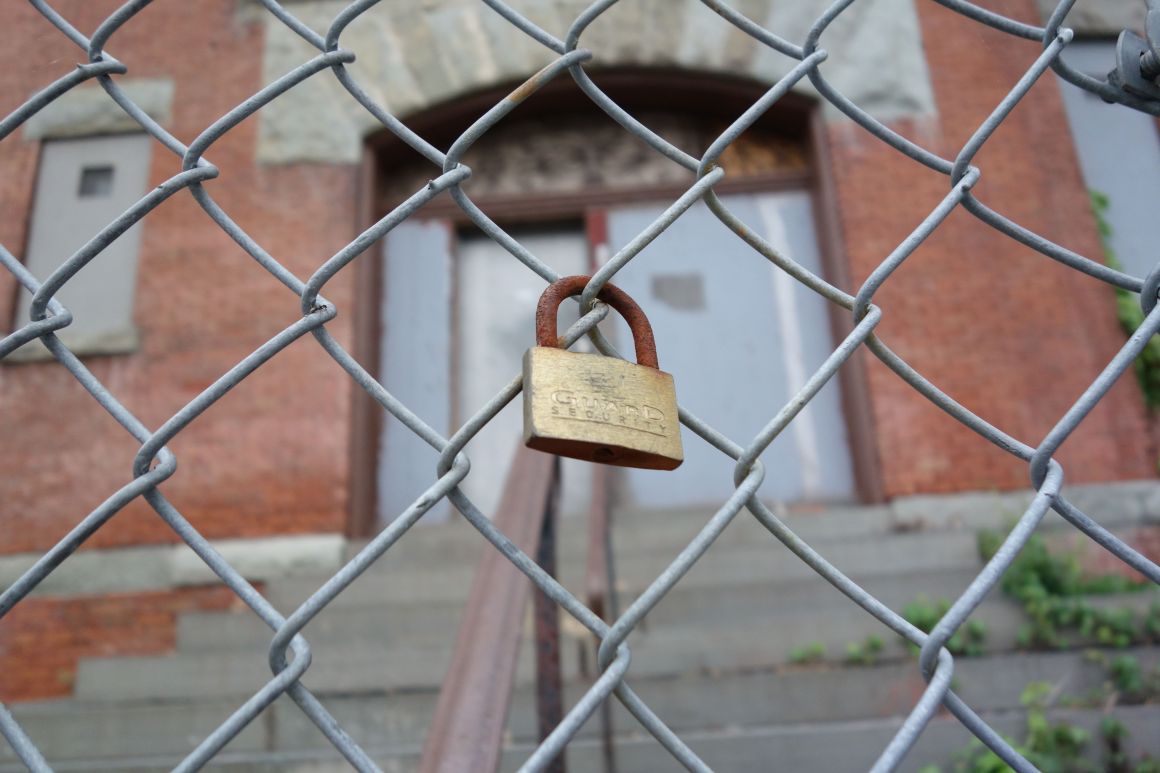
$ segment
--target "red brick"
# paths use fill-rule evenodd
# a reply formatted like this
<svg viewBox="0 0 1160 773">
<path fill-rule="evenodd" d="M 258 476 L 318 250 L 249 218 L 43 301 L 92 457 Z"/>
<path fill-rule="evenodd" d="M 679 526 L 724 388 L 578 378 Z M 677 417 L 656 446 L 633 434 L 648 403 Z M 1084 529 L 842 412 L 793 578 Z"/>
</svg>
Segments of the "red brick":
<svg viewBox="0 0 1160 773">
<path fill-rule="evenodd" d="M 903 265 L 874 298 L 885 314 L 877 332 L 898 355 L 962 405 L 1024 443 L 1036 446 L 1123 344 L 1111 288 L 1016 243 L 960 208 Z M 1054 75 L 1045 75 L 973 159 L 983 174 L 974 191 L 982 202 L 1019 223 L 1085 256 L 1101 260 L 1101 248 Z M 887 496 L 978 489 L 1007 489 L 1029 485 L 1027 465 L 981 438 L 935 407 L 874 359 L 867 368 L 877 447 Z M 1038 44 L 1013 39 L 932 3 L 917 5 L 926 46 L 938 114 L 920 122 L 900 122 L 895 129 L 950 160 L 1041 52 Z M 850 123 L 840 123 L 829 132 L 841 225 L 853 282 L 860 283 L 948 193 L 949 179 L 909 159 Z M 1149 420 L 1133 376 L 1127 374 L 1059 452 L 1068 483 L 1153 477 L 1155 452 Z M 993 10 L 1017 18 L 1036 19 L 1030 0 L 1005 0 Z"/>
<path fill-rule="evenodd" d="M 23 600 L 5 618 L 0 628 L 0 701 L 21 701 L 63 697 L 71 693 L 78 661 L 84 657 L 163 654 L 175 647 L 176 615 L 182 612 L 224 610 L 230 608 L 237 597 L 225 587 L 180 589 L 172 591 L 65 598 L 31 598 Z"/>
</svg>

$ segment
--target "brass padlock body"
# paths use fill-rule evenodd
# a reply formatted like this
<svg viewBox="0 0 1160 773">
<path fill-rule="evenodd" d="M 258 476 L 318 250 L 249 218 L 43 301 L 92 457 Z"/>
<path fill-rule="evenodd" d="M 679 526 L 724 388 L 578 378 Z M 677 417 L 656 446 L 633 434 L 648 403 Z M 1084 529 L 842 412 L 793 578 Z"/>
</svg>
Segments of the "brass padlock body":
<svg viewBox="0 0 1160 773">
<path fill-rule="evenodd" d="M 600 355 L 571 352 L 557 347 L 556 314 L 561 299 L 581 293 L 591 277 L 573 276 L 558 280 L 546 289 L 536 311 L 537 346 L 527 351 L 523 364 L 524 407 L 524 440 L 527 447 L 561 456 L 614 465 L 648 469 L 672 470 L 684 461 L 673 376 L 658 369 L 653 333 L 644 313 L 626 293 L 607 283 L 597 296 L 621 313 L 632 329 L 638 364 Z"/>
<path fill-rule="evenodd" d="M 525 353 L 523 365 L 525 391 L 524 406 L 524 440 L 528 447 L 562 456 L 627 467 L 668 470 L 677 468 L 683 460 L 674 384 L 671 374 L 612 357 L 578 353 L 550 347 L 534 347 Z"/>
</svg>

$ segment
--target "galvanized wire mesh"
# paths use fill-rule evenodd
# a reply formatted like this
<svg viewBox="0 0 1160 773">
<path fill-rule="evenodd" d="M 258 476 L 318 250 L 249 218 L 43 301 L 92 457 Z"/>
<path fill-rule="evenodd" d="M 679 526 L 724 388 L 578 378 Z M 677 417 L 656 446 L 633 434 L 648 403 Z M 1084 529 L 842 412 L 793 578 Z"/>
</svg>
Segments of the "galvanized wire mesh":
<svg viewBox="0 0 1160 773">
<path fill-rule="evenodd" d="M 943 6 L 1014 37 L 1042 42 L 1043 52 L 952 159 L 942 158 L 877 121 L 829 84 L 823 74 L 825 31 L 854 1 L 839 0 L 826 9 L 799 44 L 757 24 L 718 0 L 701 0 L 728 23 L 797 63 L 697 158 L 671 145 L 616 104 L 585 74 L 585 64 L 600 57 L 580 46 L 584 30 L 617 1 L 598 0 L 577 17 L 561 39 L 499 0 L 483 1 L 512 25 L 512 35 L 526 35 L 557 55 L 554 61 L 485 113 L 443 153 L 374 102 L 346 68 L 356 54 L 339 46 L 343 30 L 378 0 L 351 1 L 323 32 L 309 28 L 274 0 L 259 0 L 263 8 L 318 50 L 317 55 L 281 76 L 209 126 L 186 147 L 130 100 L 115 78 L 129 69 L 105 49 L 151 0 L 129 0 L 86 37 L 43 0 L 29 0 L 45 20 L 84 51 L 88 61 L 37 93 L 0 123 L 1 140 L 57 97 L 94 78 L 113 101 L 180 160 L 180 170 L 92 238 L 47 278 L 34 277 L 11 252 L 0 247 L 0 263 L 34 296 L 28 320 L 0 342 L 0 358 L 35 338 L 140 445 L 132 479 L 82 520 L 0 597 L 0 617 L 6 614 L 126 504 L 140 496 L 274 633 L 269 650 L 270 680 L 200 743 L 177 769 L 200 768 L 279 696 L 287 693 L 353 767 L 375 771 L 377 766 L 300 681 L 312 662 L 304 632 L 311 620 L 441 500 L 448 499 L 478 531 L 559 605 L 599 638 L 600 676 L 524 764 L 524 770 L 540 770 L 558 754 L 601 703 L 614 694 L 656 739 L 690 771 L 709 768 L 630 687 L 628 638 L 647 612 L 664 597 L 744 508 L 817 573 L 891 630 L 922 648 L 918 666 L 929 685 L 872 769 L 888 771 L 897 765 L 941 705 L 1017 771 L 1035 769 L 950 689 L 955 660 L 943 646 L 1005 572 L 1049 509 L 1153 582 L 1160 583 L 1160 568 L 1069 502 L 1062 494 L 1063 469 L 1052 457 L 1160 328 L 1160 268 L 1142 280 L 1063 248 L 989 208 L 971 193 L 982 173 L 971 160 L 1038 78 L 1051 69 L 1075 86 L 1152 115 L 1160 114 L 1160 104 L 1071 69 L 1058 57 L 1073 35 L 1062 25 L 1075 0 L 1062 0 L 1044 27 L 1010 19 L 961 0 L 936 0 Z M 462 449 L 523 388 L 519 376 L 446 439 L 386 391 L 326 330 L 337 309 L 320 294 L 328 281 L 392 229 L 446 190 L 472 222 L 546 282 L 558 274 L 501 229 L 473 203 L 465 186 L 473 172 L 459 161 L 473 143 L 548 80 L 570 76 L 593 102 L 625 129 L 694 177 L 686 192 L 597 272 L 580 299 L 586 313 L 564 336 L 569 345 L 587 333 L 605 354 L 617 354 L 595 327 L 608 310 L 594 299 L 601 287 L 694 203 L 703 199 L 720 220 L 753 248 L 754 259 L 767 260 L 854 317 L 853 329 L 790 402 L 751 439 L 726 438 L 682 406 L 680 421 L 705 441 L 736 461 L 733 493 L 672 562 L 610 626 L 511 544 L 458 488 L 470 469 Z M 755 495 L 765 473 L 757 458 L 858 348 L 864 346 L 924 397 L 984 438 L 1027 463 L 1037 494 L 999 549 L 927 636 L 875 598 L 790 531 Z M 286 616 L 279 612 L 222 557 L 157 488 L 176 470 L 168 442 L 217 400 L 295 340 L 309 334 L 378 404 L 442 454 L 430 488 L 305 602 Z M 884 312 L 872 303 L 876 292 L 952 211 L 958 208 L 1045 256 L 1111 285 L 1139 294 L 1146 316 L 1139 328 L 1041 442 L 1030 446 L 965 409 L 896 355 L 874 332 Z M 54 334 L 71 323 L 72 315 L 53 297 L 82 267 L 161 202 L 186 190 L 224 231 L 298 299 L 302 317 L 252 352 L 154 431 L 142 425 Z M 804 78 L 821 96 L 882 142 L 949 179 L 949 193 L 852 294 L 823 280 L 743 226 L 713 190 L 727 173 L 715 164 L 728 145 Z M 356 102 L 439 170 L 434 179 L 301 280 L 263 249 L 215 202 L 206 183 L 220 172 L 207 156 L 216 141 L 246 118 L 307 79 L 334 76 Z M 46 760 L 5 707 L 0 706 L 0 730 L 30 769 L 48 770 Z"/>
</svg>

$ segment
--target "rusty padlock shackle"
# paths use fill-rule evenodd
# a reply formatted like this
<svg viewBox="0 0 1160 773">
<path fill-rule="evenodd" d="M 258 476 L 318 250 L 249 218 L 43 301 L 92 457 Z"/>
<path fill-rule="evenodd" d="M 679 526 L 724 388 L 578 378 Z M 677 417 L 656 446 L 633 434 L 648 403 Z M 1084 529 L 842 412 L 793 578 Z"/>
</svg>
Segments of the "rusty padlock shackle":
<svg viewBox="0 0 1160 773">
<path fill-rule="evenodd" d="M 659 370 L 656 348 L 651 325 L 644 312 L 628 294 L 614 285 L 606 283 L 597 295 L 597 299 L 606 303 L 618 312 L 628 324 L 633 335 L 637 364 Z M 538 346 L 562 348 L 558 337 L 557 318 L 559 306 L 564 299 L 581 294 L 592 277 L 587 275 L 574 275 L 560 278 L 545 289 L 539 300 L 536 312 L 536 340 Z"/>
</svg>

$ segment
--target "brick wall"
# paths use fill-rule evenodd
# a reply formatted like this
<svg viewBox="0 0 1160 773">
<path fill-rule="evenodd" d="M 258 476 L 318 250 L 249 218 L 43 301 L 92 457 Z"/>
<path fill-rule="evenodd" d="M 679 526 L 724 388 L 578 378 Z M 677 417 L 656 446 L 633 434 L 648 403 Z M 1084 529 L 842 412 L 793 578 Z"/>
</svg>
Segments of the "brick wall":
<svg viewBox="0 0 1160 773">
<path fill-rule="evenodd" d="M 1036 445 L 1125 341 L 1116 321 L 1111 288 L 1054 262 L 1004 236 L 960 208 L 904 264 L 874 299 L 886 314 L 877 330 L 887 345 L 959 403 L 1028 444 Z M 1019 223 L 1085 256 L 1100 259 L 1101 248 L 1053 73 L 1042 78 L 972 162 L 983 172 L 974 190 L 980 200 Z M 878 457 L 886 496 L 975 489 L 1005 489 L 1029 485 L 1027 465 L 985 441 L 926 401 L 873 357 L 866 357 Z M 916 3 L 938 108 L 934 118 L 897 124 L 897 130 L 947 159 L 952 157 L 1041 52 L 1037 43 L 1016 40 L 931 3 Z M 848 122 L 839 122 L 828 130 L 842 232 L 855 287 L 948 192 L 948 179 L 908 159 Z M 1143 401 L 1129 372 L 1059 452 L 1068 483 L 1153 477 L 1156 454 Z M 1030 0 L 1007 0 L 988 7 L 1015 18 L 1036 19 Z"/>
<path fill-rule="evenodd" d="M 214 537 L 341 530 L 345 521 L 350 380 L 312 340 L 298 341 L 212 407 L 171 444 L 180 468 L 161 490 L 204 535 Z M 86 365 L 147 427 L 156 428 L 248 353 L 300 316 L 298 299 L 259 266 L 210 221 L 188 192 L 180 192 L 144 220 L 135 313 L 143 337 L 139 353 L 86 359 Z M 0 365 L 0 437 L 20 440 L 0 444 L 0 553 L 42 550 L 62 537 L 76 522 L 131 479 L 131 461 L 138 446 L 58 364 Z M 237 0 L 153 4 L 111 39 L 108 48 L 129 67 L 128 77 L 172 77 L 175 85 L 170 131 L 185 142 L 261 87 L 261 27 L 239 14 Z M 212 146 L 207 155 L 223 172 L 204 187 L 232 218 L 296 275 L 304 278 L 347 242 L 354 230 L 355 169 L 348 165 L 259 166 L 253 161 L 258 121 L 249 119 Z M 84 56 L 24 3 L 5 8 L 5 45 L 0 53 L 0 112 L 8 113 L 37 88 L 60 76 Z M 0 240 L 19 254 L 23 248 L 38 147 L 14 134 L 0 144 Z M 172 541 L 172 533 L 139 499 L 98 532 L 86 547 Z M 89 34 L 119 1 L 66 0 L 56 7 Z M 349 339 L 350 272 L 327 285 L 324 295 L 346 309 L 328 328 L 341 342 Z M 150 180 L 155 185 L 180 171 L 180 160 L 157 144 L 153 151 Z M 12 281 L 0 271 L 0 325 L 11 319 Z"/>
<path fill-rule="evenodd" d="M 902 356 L 963 404 L 1027 442 L 1037 442 L 1121 343 L 1109 288 L 1029 251 L 959 211 L 908 261 L 877 298 L 887 313 L 879 332 Z M 162 490 L 209 537 L 342 530 L 348 489 L 349 379 L 309 340 L 291 346 L 209 410 L 172 443 L 180 468 Z M 188 193 L 180 193 L 145 219 L 135 314 L 144 339 L 134 355 L 90 359 L 87 364 L 148 426 L 156 427 L 236 362 L 298 316 L 297 301 L 210 222 Z M 29 439 L 0 445 L 0 489 L 5 490 L 0 554 L 44 549 L 129 479 L 135 443 L 55 363 L 0 366 L 0 436 Z M 130 77 L 172 77 L 176 84 L 170 130 L 185 141 L 260 87 L 262 31 L 232 0 L 204 4 L 158 3 L 114 36 L 108 47 L 128 65 Z M 250 118 L 213 146 L 208 155 L 223 171 L 205 187 L 236 221 L 301 278 L 341 247 L 354 231 L 355 169 L 348 165 L 258 166 L 254 161 L 257 119 Z M 990 206 L 1088 256 L 1100 252 L 1054 78 L 1048 74 L 989 142 L 976 162 L 985 172 L 976 192 Z M 1025 486 L 1027 468 L 939 412 L 876 362 L 869 362 L 869 385 L 885 494 Z M 829 130 L 842 228 L 853 281 L 859 283 L 946 193 L 946 178 L 900 156 L 848 122 L 838 121 Z M 899 129 L 950 157 L 1038 54 L 1036 44 L 1014 40 L 932 4 L 919 3 L 918 10 L 937 102 L 937 117 L 901 124 Z M 1127 378 L 1063 449 L 1069 481 L 1150 477 L 1154 454 L 1141 401 Z M 9 43 L 0 54 L 0 110 L 9 110 L 81 56 L 27 6 L 10 8 Z M 14 136 L 0 144 L 0 241 L 22 250 L 38 146 Z M 161 542 L 173 539 L 164 525 L 138 500 L 98 533 L 88 547 Z M 330 283 L 325 293 L 344 311 L 329 329 L 349 343 L 351 270 Z M 88 32 L 118 3 L 68 1 L 59 10 Z M 178 159 L 156 146 L 150 180 L 159 183 L 179 170 Z M 1008 0 L 998 10 L 1033 19 L 1030 0 Z M 0 320 L 10 319 L 11 281 L 0 277 Z"/>
</svg>

